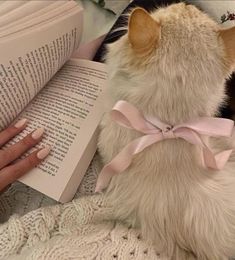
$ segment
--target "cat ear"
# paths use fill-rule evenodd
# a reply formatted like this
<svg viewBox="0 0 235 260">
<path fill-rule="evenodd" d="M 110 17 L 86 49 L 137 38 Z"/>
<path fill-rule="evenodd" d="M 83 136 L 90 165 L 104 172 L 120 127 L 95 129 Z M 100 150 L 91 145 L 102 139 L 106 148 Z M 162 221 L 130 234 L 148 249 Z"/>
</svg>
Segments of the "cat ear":
<svg viewBox="0 0 235 260">
<path fill-rule="evenodd" d="M 235 27 L 231 27 L 233 28 L 224 29 L 220 30 L 220 35 L 222 38 L 224 42 L 226 52 L 228 56 L 229 62 L 230 63 L 234 66 L 235 64 Z"/>
<path fill-rule="evenodd" d="M 147 13 L 144 9 L 140 8 L 135 8 L 132 12 L 130 16 L 129 21 L 128 35 L 129 41 L 133 49 L 137 52 L 142 53 L 150 51 L 155 47 L 160 39 L 161 28 L 160 24 L 151 17 L 149 13 Z"/>
</svg>

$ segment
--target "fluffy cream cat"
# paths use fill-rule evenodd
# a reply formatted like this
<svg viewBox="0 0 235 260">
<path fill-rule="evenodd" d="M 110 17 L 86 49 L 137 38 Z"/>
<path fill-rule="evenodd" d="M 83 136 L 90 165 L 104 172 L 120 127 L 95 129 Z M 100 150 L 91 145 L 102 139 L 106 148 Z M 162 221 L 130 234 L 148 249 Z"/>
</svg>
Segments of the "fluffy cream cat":
<svg viewBox="0 0 235 260">
<path fill-rule="evenodd" d="M 193 6 L 181 3 L 158 9 L 150 14 L 139 8 L 133 10 L 129 18 L 128 33 L 116 42 L 110 45 L 107 57 L 107 62 L 109 70 L 109 99 L 109 110 L 116 101 L 125 100 L 136 106 L 144 115 L 155 116 L 167 123 L 173 125 L 185 122 L 196 117 L 207 116 L 214 116 L 225 99 L 224 83 L 234 67 L 235 61 L 235 28 L 224 30 L 206 15 Z M 185 260 L 183 259 L 220 260 L 227 259 L 235 254 L 235 155 L 231 156 L 230 160 L 222 171 L 215 171 L 204 169 L 199 162 L 199 148 L 181 139 L 169 139 L 153 145 L 134 157 L 132 164 L 126 171 L 113 178 L 106 192 L 106 196 L 114 208 L 114 213 L 116 218 L 140 227 L 144 238 L 152 242 L 158 252 L 170 259 Z M 101 125 L 101 132 L 99 140 L 99 150 L 104 162 L 108 163 L 125 146 L 141 134 L 135 131 L 119 126 L 106 114 Z M 211 138 L 206 140 L 211 148 L 215 146 L 215 140 Z M 222 140 L 221 149 L 229 143 Z"/>
</svg>

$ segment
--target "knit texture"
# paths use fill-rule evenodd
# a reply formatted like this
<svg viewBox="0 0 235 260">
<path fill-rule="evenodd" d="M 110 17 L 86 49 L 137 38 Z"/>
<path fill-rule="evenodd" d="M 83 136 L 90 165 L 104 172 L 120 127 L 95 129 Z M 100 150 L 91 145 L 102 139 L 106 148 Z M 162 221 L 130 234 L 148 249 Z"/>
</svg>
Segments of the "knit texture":
<svg viewBox="0 0 235 260">
<path fill-rule="evenodd" d="M 7 192 L 2 194 L 0 200 L 0 212 L 1 220 L 5 221 L 11 216 L 9 220 L 0 226 L 0 259 L 43 260 L 41 259 L 60 260 L 76 259 L 123 260 L 127 260 L 131 259 L 140 260 L 156 260 L 160 259 L 153 249 L 147 242 L 142 240 L 139 231 L 131 228 L 121 223 L 112 220 L 112 207 L 107 204 L 103 195 L 88 195 L 93 192 L 97 176 L 100 169 L 99 160 L 96 155 L 76 195 L 77 198 L 71 202 L 63 205 L 56 202 L 20 183 L 14 184 Z M 41 206 L 46 206 L 30 212 L 28 211 Z"/>
</svg>

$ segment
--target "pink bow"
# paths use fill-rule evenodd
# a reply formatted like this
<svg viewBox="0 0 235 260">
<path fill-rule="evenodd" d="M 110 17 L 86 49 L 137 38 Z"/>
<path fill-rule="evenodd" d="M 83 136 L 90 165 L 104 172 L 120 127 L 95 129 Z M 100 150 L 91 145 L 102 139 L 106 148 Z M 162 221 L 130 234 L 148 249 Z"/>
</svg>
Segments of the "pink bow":
<svg viewBox="0 0 235 260">
<path fill-rule="evenodd" d="M 204 135 L 216 137 L 228 137 L 232 135 L 234 124 L 232 120 L 220 118 L 203 117 L 194 120 L 187 123 L 174 126 L 169 125 L 162 122 L 156 118 L 146 118 L 132 105 L 125 101 L 118 101 L 111 111 L 111 116 L 118 124 L 127 128 L 134 129 L 146 135 L 136 139 L 131 142 L 118 154 L 113 158 L 111 162 L 104 166 L 99 175 L 98 178 L 95 191 L 98 192 L 107 187 L 110 181 L 113 176 L 122 172 L 131 164 L 132 158 L 135 154 L 139 153 L 149 146 L 165 139 L 177 138 L 181 138 L 195 145 L 199 145 L 202 149 L 204 166 L 216 170 L 222 169 L 231 155 L 232 150 L 226 150 L 219 153 L 214 156 L 212 152 L 203 141 L 199 135 Z"/>
</svg>

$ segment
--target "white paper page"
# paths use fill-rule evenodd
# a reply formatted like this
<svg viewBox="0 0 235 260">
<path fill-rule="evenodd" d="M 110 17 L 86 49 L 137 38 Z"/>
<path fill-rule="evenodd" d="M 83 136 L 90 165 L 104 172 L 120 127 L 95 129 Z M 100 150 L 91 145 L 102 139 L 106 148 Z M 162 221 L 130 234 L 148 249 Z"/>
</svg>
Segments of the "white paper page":
<svg viewBox="0 0 235 260">
<path fill-rule="evenodd" d="M 24 17 L 37 11 L 46 7 L 55 1 L 42 1 L 44 0 L 39 1 L 33 0 L 35 1 L 29 0 L 31 1 L 27 1 L 25 4 L 21 5 L 14 9 L 6 13 L 3 14 L 5 15 L 0 16 L 0 25 L 1 27 L 15 21 L 19 20 L 19 19 Z"/>
<path fill-rule="evenodd" d="M 97 127 L 103 113 L 102 94 L 105 87 L 107 75 L 105 64 L 82 60 L 70 60 L 36 97 L 32 101 L 22 113 L 19 118 L 25 118 L 29 119 L 29 124 L 26 130 L 17 138 L 14 141 L 18 140 L 34 129 L 40 127 L 44 127 L 46 131 L 45 136 L 42 143 L 37 146 L 41 148 L 42 144 L 52 145 L 52 152 L 48 158 L 29 174 L 23 177 L 20 181 L 50 196 L 58 199 L 71 176 L 94 132 Z M 49 183 L 53 183 L 53 187 L 45 186 Z"/>
<path fill-rule="evenodd" d="M 18 1 L 20 0 L 16 1 L 18 0 L 14 1 L 14 0 L 11 1 L 7 0 L 2 2 L 1 1 L 0 10 L 0 16 L 2 16 L 12 11 L 13 10 L 14 10 L 27 3 L 28 1 L 29 0 L 24 0 Z"/>
<path fill-rule="evenodd" d="M 60 2 L 56 2 L 57 6 L 52 9 L 51 9 L 49 5 L 47 8 L 42 9 L 40 13 L 39 14 L 35 13 L 33 16 L 33 18 L 29 19 L 29 18 L 22 23 L 17 24 L 13 26 L 13 25 L 6 29 L 0 31 L 0 38 L 7 37 L 9 38 L 10 35 L 14 34 L 14 38 L 17 32 L 18 36 L 20 34 L 30 30 L 32 31 L 35 28 L 42 25 L 43 24 L 48 24 L 55 20 L 59 19 L 59 18 L 64 16 L 67 14 L 72 13 L 73 9 L 78 7 L 77 6 L 76 2 L 72 1 L 58 1 Z M 45 11 L 45 13 L 42 12 Z"/>
<path fill-rule="evenodd" d="M 76 58 L 89 60 L 93 60 L 94 57 L 98 49 L 104 40 L 106 36 L 107 35 L 103 35 L 90 42 L 85 44 L 81 44 L 78 49 L 73 53 L 72 58 Z"/>
<path fill-rule="evenodd" d="M 0 129 L 4 128 L 12 122 L 14 118 L 18 115 L 29 102 L 58 70 L 71 55 L 74 50 L 77 49 L 81 37 L 82 27 L 82 11 L 79 7 L 70 15 L 68 15 L 53 23 L 47 24 L 43 27 L 36 28 L 34 32 L 24 35 L 13 41 L 0 42 L 0 116 Z"/>
<path fill-rule="evenodd" d="M 18 10 L 21 9 L 21 14 L 23 14 L 22 17 L 16 20 L 13 14 L 12 18 L 9 22 L 4 24 L 4 26 L 1 26 L 0 29 L 1 32 L 8 29 L 12 29 L 15 26 L 19 26 L 23 24 L 25 22 L 29 22 L 34 19 L 35 21 L 35 18 L 40 18 L 41 15 L 47 12 L 55 9 L 59 6 L 64 3 L 67 3 L 67 1 L 58 1 L 54 0 L 52 1 L 46 1 L 48 2 L 42 1 L 30 1 L 31 5 L 29 6 L 28 4 L 23 6 L 20 7 L 22 8 L 18 8 Z M 43 4 L 44 5 L 40 7 L 42 8 L 39 8 L 39 4 L 36 3 L 38 2 Z M 27 9 L 31 10 L 27 13 Z M 1 7 L 0 5 L 0 9 L 1 11 Z M 10 18 L 8 17 L 7 17 L 8 19 Z M 1 0 L 0 2 L 1 4 Z"/>
</svg>

